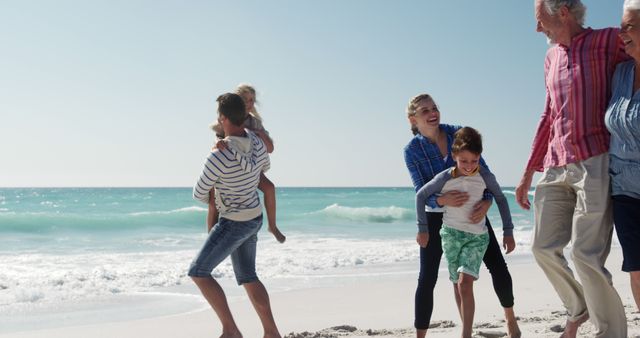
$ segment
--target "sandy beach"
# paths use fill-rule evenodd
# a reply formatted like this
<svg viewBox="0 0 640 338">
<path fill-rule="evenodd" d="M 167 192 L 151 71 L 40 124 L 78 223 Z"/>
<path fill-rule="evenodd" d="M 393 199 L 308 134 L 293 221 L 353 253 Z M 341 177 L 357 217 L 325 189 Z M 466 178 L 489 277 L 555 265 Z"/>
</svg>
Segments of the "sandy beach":
<svg viewBox="0 0 640 338">
<path fill-rule="evenodd" d="M 271 299 L 276 319 L 283 335 L 290 337 L 412 337 L 413 299 L 416 275 L 415 271 L 375 275 L 371 278 L 346 276 L 335 276 L 337 282 L 332 286 L 272 293 Z M 168 338 L 173 337 L 218 337 L 221 329 L 211 309 L 204 309 L 182 314 L 144 319 L 3 334 L 1 338 L 27 338 L 142 337 Z M 559 337 L 565 320 L 564 309 L 551 286 L 533 260 L 531 255 L 508 256 L 508 261 L 514 282 L 516 301 L 515 308 L 524 337 Z M 501 309 L 491 286 L 488 272 L 483 268 L 480 279 L 475 285 L 476 307 L 474 336 L 479 337 L 507 337 Z M 429 337 L 455 337 L 459 335 L 460 324 L 453 298 L 451 283 L 446 280 L 446 272 L 441 269 L 436 292 L 436 302 Z M 621 251 L 613 248 L 607 266 L 613 275 L 613 281 L 625 305 L 629 327 L 629 337 L 640 337 L 640 315 L 635 308 L 628 282 L 628 275 L 620 271 Z M 241 297 L 230 304 L 245 337 L 260 337 L 262 333 L 258 319 L 247 299 Z M 592 336 L 594 328 L 589 322 L 581 327 L 579 336 L 584 337 Z M 269 288 L 269 279 L 265 283 Z"/>
</svg>

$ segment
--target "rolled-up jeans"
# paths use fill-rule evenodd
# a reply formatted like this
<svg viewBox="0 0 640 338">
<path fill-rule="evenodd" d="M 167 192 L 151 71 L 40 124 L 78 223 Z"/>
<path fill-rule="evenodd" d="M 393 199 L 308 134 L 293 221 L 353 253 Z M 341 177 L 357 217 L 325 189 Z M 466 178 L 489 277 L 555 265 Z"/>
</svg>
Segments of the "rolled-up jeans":
<svg viewBox="0 0 640 338">
<path fill-rule="evenodd" d="M 220 218 L 219 223 L 214 226 L 200 251 L 196 257 L 192 262 L 189 269 L 188 275 L 192 277 L 211 277 L 211 273 L 226 257 L 231 256 L 232 263 L 236 280 L 239 285 L 256 281 L 258 281 L 255 266 L 257 238 L 257 233 L 260 229 L 263 221 L 263 216 L 261 215 L 251 220 L 245 221 L 235 221 L 224 218 Z"/>
</svg>

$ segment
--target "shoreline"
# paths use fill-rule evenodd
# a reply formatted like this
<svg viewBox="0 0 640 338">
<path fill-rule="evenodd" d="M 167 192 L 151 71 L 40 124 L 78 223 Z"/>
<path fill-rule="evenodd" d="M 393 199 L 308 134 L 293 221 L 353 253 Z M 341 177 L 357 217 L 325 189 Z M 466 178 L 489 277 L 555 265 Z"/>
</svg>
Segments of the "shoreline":
<svg viewBox="0 0 640 338">
<path fill-rule="evenodd" d="M 283 336 L 293 333 L 288 337 L 364 337 L 373 334 L 382 337 L 411 337 L 415 334 L 412 327 L 413 317 L 413 300 L 418 270 L 411 271 L 406 269 L 409 264 L 399 264 L 395 271 L 390 271 L 386 274 L 365 274 L 370 268 L 379 272 L 380 267 L 364 267 L 357 276 L 346 272 L 322 277 L 328 282 L 324 286 L 321 280 L 309 288 L 277 292 L 274 281 L 265 279 L 265 284 L 270 293 L 274 315 Z M 0 334 L 1 338 L 24 338 L 45 337 L 49 338 L 100 337 L 124 337 L 153 336 L 157 338 L 180 337 L 208 337 L 220 332 L 220 326 L 212 310 L 205 308 L 184 313 L 148 318 Z M 530 255 L 515 255 L 506 257 L 514 282 L 515 308 L 524 337 L 558 337 L 564 323 L 564 309 L 555 292 Z M 478 337 L 500 337 L 505 331 L 502 310 L 492 288 L 488 271 L 483 267 L 474 289 L 476 297 L 475 332 Z M 451 285 L 447 280 L 447 272 L 441 266 L 438 283 L 435 290 L 435 305 L 431 326 L 440 325 L 429 330 L 429 337 L 448 337 L 459 333 L 460 325 Z M 640 337 L 640 314 L 636 311 L 628 280 L 628 274 L 620 271 L 621 253 L 620 248 L 613 248 L 606 266 L 613 275 L 613 281 L 625 305 L 630 337 Z M 262 334 L 258 318 L 246 296 L 230 297 L 230 307 L 245 337 L 256 337 Z M 589 322 L 581 327 L 580 335 L 592 333 L 593 327 Z"/>
<path fill-rule="evenodd" d="M 5 312 L 0 318 L 0 336 L 39 330 L 52 330 L 78 326 L 91 326 L 185 315 L 211 309 L 194 284 L 189 281 L 180 285 L 162 288 L 152 291 L 136 292 L 125 294 L 118 294 L 55 304 L 33 304 L 25 303 L 24 307 Z M 323 270 L 311 275 L 293 275 L 269 278 L 263 281 L 269 290 L 270 295 L 300 291 L 331 288 L 339 288 L 378 278 L 392 278 L 400 280 L 410 278 L 417 275 L 417 268 L 413 262 L 402 262 L 398 263 L 366 265 L 346 268 L 340 267 L 330 270 Z M 240 303 L 247 300 L 244 289 L 238 286 L 233 278 L 217 278 L 225 292 L 229 303 Z"/>
</svg>

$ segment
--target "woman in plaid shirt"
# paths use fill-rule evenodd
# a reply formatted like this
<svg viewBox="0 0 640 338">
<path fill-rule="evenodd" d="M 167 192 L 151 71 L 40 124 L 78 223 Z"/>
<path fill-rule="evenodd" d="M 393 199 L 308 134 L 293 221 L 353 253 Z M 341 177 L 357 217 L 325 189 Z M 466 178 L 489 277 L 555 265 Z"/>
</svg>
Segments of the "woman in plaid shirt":
<svg viewBox="0 0 640 338">
<path fill-rule="evenodd" d="M 442 171 L 455 165 L 450 152 L 454 133 L 462 127 L 440 123 L 440 111 L 429 94 L 421 94 L 412 98 L 407 109 L 408 117 L 414 137 L 404 149 L 404 158 L 416 191 Z M 443 215 L 440 207 L 445 205 L 456 207 L 461 206 L 470 197 L 464 192 L 452 191 L 437 197 L 430 197 L 426 211 L 429 228 L 428 233 L 418 233 L 416 240 L 420 246 L 420 273 L 415 298 L 415 326 L 418 338 L 426 337 L 433 309 L 433 292 L 437 280 L 440 261 L 443 254 L 439 232 L 441 228 Z M 514 301 L 511 277 L 499 245 L 486 214 L 491 204 L 492 195 L 486 193 L 483 201 L 479 202 L 470 216 L 470 220 L 476 224 L 485 218 L 490 238 L 488 247 L 483 260 L 491 275 L 495 292 L 504 308 L 509 337 L 513 338 L 521 335 L 513 309 Z M 505 237 L 505 241 L 514 241 L 513 237 Z M 482 158 L 480 165 L 488 168 Z"/>
</svg>

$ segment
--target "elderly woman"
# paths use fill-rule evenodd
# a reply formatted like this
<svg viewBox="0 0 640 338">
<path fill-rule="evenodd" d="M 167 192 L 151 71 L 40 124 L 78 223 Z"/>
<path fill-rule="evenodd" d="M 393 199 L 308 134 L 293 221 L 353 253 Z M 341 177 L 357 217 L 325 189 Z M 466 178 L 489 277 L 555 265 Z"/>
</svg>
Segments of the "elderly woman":
<svg viewBox="0 0 640 338">
<path fill-rule="evenodd" d="M 612 86 L 612 97 L 605 118 L 606 125 L 611 134 L 610 147 L 610 166 L 609 170 L 611 178 L 614 222 L 617 233 L 623 252 L 623 261 L 622 270 L 630 273 L 631 288 L 636 304 L 640 309 L 640 251 L 638 247 L 640 243 L 640 96 L 638 92 L 640 88 L 640 17 L 640 0 L 626 0 L 624 4 L 620 36 L 623 41 L 626 53 L 633 58 L 618 65 L 614 74 Z"/>
<path fill-rule="evenodd" d="M 440 123 L 440 110 L 429 94 L 420 94 L 411 99 L 407 109 L 407 113 L 412 132 L 414 136 L 404 150 L 405 163 L 409 172 L 416 191 L 442 171 L 454 165 L 451 150 L 454 134 L 460 127 Z M 443 253 L 439 231 L 442 225 L 443 211 L 437 208 L 425 211 L 429 225 L 428 233 L 418 232 L 416 239 L 420 247 L 420 267 L 418 284 L 415 296 L 415 319 L 416 337 L 425 338 L 433 310 L 433 293 L 437 279 L 440 262 Z M 512 286 L 512 280 L 498 242 L 486 214 L 491 204 L 491 194 L 485 200 L 477 203 L 469 219 L 476 223 L 485 219 L 489 235 L 489 244 L 483 259 L 491 275 L 494 289 L 504 309 L 509 338 L 519 338 L 521 335 L 513 309 L 514 301 Z M 468 193 L 452 191 L 439 197 L 430 204 L 459 207 L 469 198 Z M 503 246 L 512 248 L 515 244 L 513 236 L 503 236 Z M 485 162 L 481 159 L 481 165 L 486 167 Z"/>
</svg>

